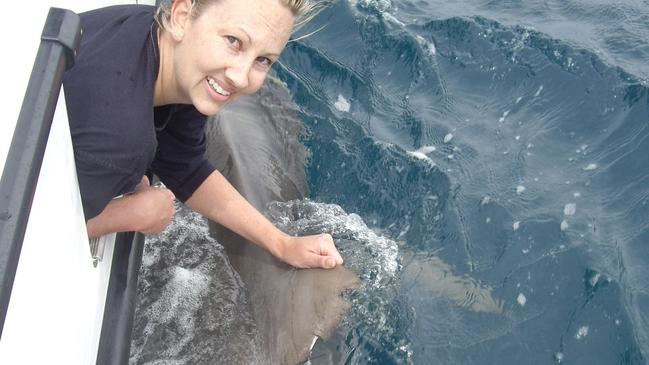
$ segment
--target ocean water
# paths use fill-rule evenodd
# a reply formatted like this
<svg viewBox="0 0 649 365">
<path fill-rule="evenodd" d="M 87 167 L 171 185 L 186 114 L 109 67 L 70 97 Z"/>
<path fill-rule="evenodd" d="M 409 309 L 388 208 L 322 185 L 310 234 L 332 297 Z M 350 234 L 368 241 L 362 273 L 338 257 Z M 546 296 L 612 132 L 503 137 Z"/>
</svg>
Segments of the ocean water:
<svg viewBox="0 0 649 365">
<path fill-rule="evenodd" d="M 290 89 L 310 133 L 305 142 L 312 155 L 307 169 L 312 201 L 339 205 L 346 213 L 359 216 L 370 229 L 399 244 L 399 267 L 392 282 L 361 299 L 378 305 L 363 307 L 375 315 L 365 316 L 352 308 L 350 318 L 329 345 L 343 356 L 315 355 L 311 363 L 380 364 L 403 363 L 430 364 L 646 364 L 649 360 L 649 116 L 649 1 L 556 1 L 359 1 L 338 1 L 301 32 L 305 33 L 325 27 L 313 35 L 289 45 L 277 70 Z M 434 288 L 432 282 L 450 274 L 467 283 L 449 283 L 446 289 Z M 498 305 L 480 311 L 480 291 Z M 466 290 L 466 301 L 449 293 L 452 286 Z M 431 266 L 447 274 L 430 275 Z M 363 319 L 384 316 L 379 323 Z"/>
<path fill-rule="evenodd" d="M 310 194 L 307 200 L 274 203 L 266 214 L 292 235 L 328 231 L 335 237 L 348 266 L 358 274 L 364 286 L 348 296 L 353 306 L 330 341 L 316 343 L 310 364 L 647 364 L 649 359 L 649 61 L 649 1 L 486 1 L 403 1 L 339 0 L 299 32 L 313 35 L 289 44 L 275 70 L 290 91 L 308 132 L 302 141 L 311 155 L 306 167 Z M 214 284 L 205 277 L 213 265 L 202 262 L 208 256 L 218 263 L 225 299 L 209 297 L 211 307 L 224 307 L 210 317 L 215 325 L 193 336 L 209 338 L 221 324 L 232 337 L 212 339 L 214 346 L 237 351 L 237 345 L 255 353 L 254 326 L 248 314 L 236 310 L 245 306 L 244 288 L 219 247 L 198 256 L 185 248 L 166 254 L 188 260 L 187 269 L 167 267 L 165 279 L 177 287 L 153 311 L 185 305 L 174 325 L 143 341 L 169 342 L 191 329 L 200 289 Z M 130 363 L 201 363 L 211 358 L 182 341 L 165 362 L 135 344 Z M 204 225 L 183 213 L 176 229 L 189 236 L 193 227 L 204 236 Z M 144 260 L 154 267 L 162 251 L 152 248 Z M 242 362 L 254 362 L 258 357 L 251 355 Z M 149 331 L 143 322 L 139 333 Z"/>
</svg>

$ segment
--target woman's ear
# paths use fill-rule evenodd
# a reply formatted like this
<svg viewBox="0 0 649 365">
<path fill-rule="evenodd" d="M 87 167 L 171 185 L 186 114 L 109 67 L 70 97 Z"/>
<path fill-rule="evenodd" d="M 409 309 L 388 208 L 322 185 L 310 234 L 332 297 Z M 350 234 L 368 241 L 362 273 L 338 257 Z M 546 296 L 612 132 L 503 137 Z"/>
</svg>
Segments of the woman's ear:
<svg viewBox="0 0 649 365">
<path fill-rule="evenodd" d="M 174 0 L 171 7 L 170 22 L 170 29 L 169 30 L 173 39 L 179 42 L 183 39 L 184 35 L 185 29 L 189 22 L 191 17 L 192 5 L 192 0 Z"/>
</svg>

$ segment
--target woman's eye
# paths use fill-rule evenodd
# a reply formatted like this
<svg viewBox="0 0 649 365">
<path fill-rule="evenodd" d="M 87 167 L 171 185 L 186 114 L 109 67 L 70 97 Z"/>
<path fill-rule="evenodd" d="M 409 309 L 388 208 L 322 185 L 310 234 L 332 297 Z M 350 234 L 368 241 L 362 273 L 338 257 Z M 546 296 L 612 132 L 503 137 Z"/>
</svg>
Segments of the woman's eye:
<svg viewBox="0 0 649 365">
<path fill-rule="evenodd" d="M 272 66 L 273 62 L 272 60 L 266 57 L 259 57 L 257 58 L 257 62 L 258 62 L 265 67 L 269 67 L 268 68 Z"/>
<path fill-rule="evenodd" d="M 226 39 L 229 44 L 238 49 L 241 45 L 241 43 L 239 39 L 233 36 L 225 36 Z"/>
</svg>

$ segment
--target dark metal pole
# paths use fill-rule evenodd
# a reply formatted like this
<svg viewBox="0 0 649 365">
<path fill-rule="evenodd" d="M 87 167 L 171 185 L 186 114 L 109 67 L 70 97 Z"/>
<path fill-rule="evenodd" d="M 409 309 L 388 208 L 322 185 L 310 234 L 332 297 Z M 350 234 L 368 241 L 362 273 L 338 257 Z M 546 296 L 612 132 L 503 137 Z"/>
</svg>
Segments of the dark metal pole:
<svg viewBox="0 0 649 365">
<path fill-rule="evenodd" d="M 119 365 L 128 363 L 135 308 L 137 297 L 137 286 L 139 270 L 141 265 L 145 239 L 143 234 L 131 232 L 117 233 L 112 262 L 99 345 L 96 362 L 97 365 Z"/>
</svg>

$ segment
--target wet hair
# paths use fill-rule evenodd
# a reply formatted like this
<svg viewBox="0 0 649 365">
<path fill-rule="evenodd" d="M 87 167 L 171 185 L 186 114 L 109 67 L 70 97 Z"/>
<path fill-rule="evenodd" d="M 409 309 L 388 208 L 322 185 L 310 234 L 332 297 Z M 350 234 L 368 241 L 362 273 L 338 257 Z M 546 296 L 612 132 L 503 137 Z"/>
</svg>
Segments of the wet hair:
<svg viewBox="0 0 649 365">
<path fill-rule="evenodd" d="M 280 0 L 291 10 L 295 17 L 295 21 L 293 29 L 295 31 L 314 17 L 327 5 L 328 1 L 316 0 Z M 160 28 L 168 31 L 170 29 L 169 24 L 171 13 L 171 7 L 173 0 L 162 0 L 159 5 L 155 15 L 155 20 Z M 199 16 L 203 7 L 219 0 L 191 0 L 191 16 L 195 18 Z"/>
</svg>

